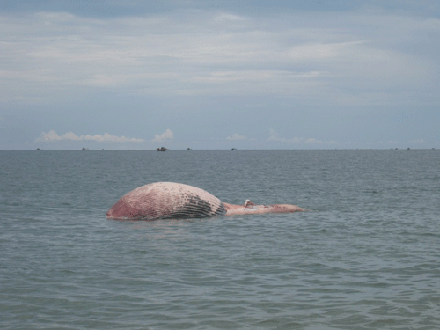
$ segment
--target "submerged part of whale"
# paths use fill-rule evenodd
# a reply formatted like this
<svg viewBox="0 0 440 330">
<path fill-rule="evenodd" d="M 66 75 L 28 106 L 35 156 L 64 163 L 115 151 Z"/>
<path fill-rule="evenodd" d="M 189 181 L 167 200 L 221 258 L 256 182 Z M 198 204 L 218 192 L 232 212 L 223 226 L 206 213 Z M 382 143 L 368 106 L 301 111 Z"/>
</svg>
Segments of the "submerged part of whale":
<svg viewBox="0 0 440 330">
<path fill-rule="evenodd" d="M 200 188 L 190 186 L 183 184 L 168 182 L 153 183 L 137 188 L 125 195 L 108 210 L 106 217 L 114 219 L 149 220 L 173 218 L 195 218 L 208 217 L 218 215 L 226 215 L 226 210 L 221 201 L 215 196 Z"/>
</svg>

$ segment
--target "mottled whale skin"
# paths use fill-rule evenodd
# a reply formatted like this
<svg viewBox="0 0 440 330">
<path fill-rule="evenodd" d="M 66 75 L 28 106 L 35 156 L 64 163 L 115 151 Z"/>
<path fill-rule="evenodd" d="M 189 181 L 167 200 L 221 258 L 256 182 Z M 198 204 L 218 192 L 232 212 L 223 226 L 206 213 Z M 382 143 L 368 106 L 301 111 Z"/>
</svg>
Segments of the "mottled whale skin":
<svg viewBox="0 0 440 330">
<path fill-rule="evenodd" d="M 119 220 L 146 220 L 209 217 L 219 215 L 236 215 L 270 213 L 281 213 L 301 211 L 304 210 L 294 205 L 286 204 L 272 205 L 268 206 L 264 205 L 256 205 L 252 203 L 244 205 L 236 205 L 223 202 L 215 196 L 200 188 L 194 187 L 188 185 L 170 182 L 156 182 L 135 189 L 125 195 L 110 208 L 106 214 L 107 218 Z"/>
<path fill-rule="evenodd" d="M 196 218 L 207 217 L 227 214 L 223 204 L 217 197 L 200 188 L 172 182 L 156 182 L 135 189 L 125 195 L 109 209 L 106 215 L 108 218 L 117 219 L 149 220 L 173 218 Z"/>
</svg>

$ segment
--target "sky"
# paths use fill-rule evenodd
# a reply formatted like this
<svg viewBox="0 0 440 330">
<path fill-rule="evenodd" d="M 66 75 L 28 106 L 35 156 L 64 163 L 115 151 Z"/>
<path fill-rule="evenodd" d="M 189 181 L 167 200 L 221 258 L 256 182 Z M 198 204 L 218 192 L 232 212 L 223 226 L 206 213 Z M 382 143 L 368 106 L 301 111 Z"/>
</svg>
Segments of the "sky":
<svg viewBox="0 0 440 330">
<path fill-rule="evenodd" d="M 440 149 L 440 2 L 436 0 L 302 0 L 292 1 L 270 0 L 164 0 L 160 1 L 72 0 L 0 0 L 0 150 L 78 150 L 82 149 L 153 150 L 163 146 L 171 150 L 282 149 Z"/>
</svg>

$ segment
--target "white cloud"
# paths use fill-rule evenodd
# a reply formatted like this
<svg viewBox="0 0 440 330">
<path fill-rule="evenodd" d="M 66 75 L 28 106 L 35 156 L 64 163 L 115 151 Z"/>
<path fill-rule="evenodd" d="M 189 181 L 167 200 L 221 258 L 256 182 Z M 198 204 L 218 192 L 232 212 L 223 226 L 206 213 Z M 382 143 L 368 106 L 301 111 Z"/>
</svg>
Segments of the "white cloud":
<svg viewBox="0 0 440 330">
<path fill-rule="evenodd" d="M 309 138 L 304 141 L 306 143 L 323 143 L 322 141 L 318 140 L 315 138 Z"/>
<path fill-rule="evenodd" d="M 304 143 L 317 144 L 334 144 L 337 143 L 333 140 L 329 141 L 322 141 L 315 138 L 309 138 L 305 140 Z"/>
<path fill-rule="evenodd" d="M 167 140 L 172 140 L 174 138 L 173 133 L 169 128 L 162 134 L 160 135 L 155 135 L 155 138 L 150 141 L 152 142 L 161 142 Z"/>
<path fill-rule="evenodd" d="M 267 141 L 282 142 L 286 142 L 286 140 L 285 138 L 281 138 L 277 132 L 273 129 L 271 127 L 270 131 L 270 135 Z"/>
<path fill-rule="evenodd" d="M 304 140 L 303 138 L 295 137 L 288 139 L 279 136 L 279 135 L 274 129 L 270 129 L 270 135 L 267 141 L 277 142 L 288 143 L 299 143 L 303 141 Z"/>
<path fill-rule="evenodd" d="M 78 136 L 72 132 L 65 133 L 64 135 L 58 135 L 54 130 L 50 130 L 48 133 L 42 132 L 40 136 L 34 140 L 35 143 L 44 142 L 44 143 L 48 142 L 67 141 L 93 141 L 97 142 L 118 143 L 132 143 L 132 142 L 136 143 L 145 142 L 145 140 L 136 138 L 128 138 L 124 136 L 119 136 L 111 135 L 106 133 L 103 135 L 82 135 Z"/>
<path fill-rule="evenodd" d="M 353 42 L 329 43 L 308 44 L 304 45 L 299 45 L 291 48 L 286 52 L 292 60 L 296 61 L 300 61 L 323 60 L 344 55 L 350 47 L 353 47 L 359 44 L 363 44 L 365 41 L 355 41 Z"/>
<path fill-rule="evenodd" d="M 226 139 L 229 140 L 235 140 L 233 141 L 240 140 L 244 140 L 248 138 L 244 135 L 240 135 L 236 133 L 235 134 L 231 134 L 233 135 L 227 137 Z"/>
<path fill-rule="evenodd" d="M 118 87 L 121 92 L 151 93 L 191 95 L 206 94 L 269 94 L 289 96 L 315 104 L 360 104 L 392 102 L 404 103 L 418 99 L 413 95 L 402 98 L 411 89 L 425 101 L 427 89 L 432 99 L 438 100 L 435 83 L 438 63 L 435 43 L 422 42 L 421 52 L 409 44 L 410 51 L 397 47 L 402 41 L 421 40 L 438 30 L 440 20 L 385 16 L 343 12 L 335 19 L 333 13 L 289 14 L 279 17 L 269 15 L 265 17 L 240 16 L 235 13 L 212 10 L 187 11 L 144 17 L 102 18 L 80 17 L 66 12 L 16 13 L 12 15 L 0 14 L 0 44 L 3 62 L 8 63 L 7 69 L 0 70 L 0 101 L 32 102 L 37 96 L 49 102 L 54 98 L 54 90 L 64 92 L 57 95 L 80 93 L 83 87 L 95 90 Z"/>
<path fill-rule="evenodd" d="M 289 138 L 280 137 L 280 136 L 274 129 L 270 129 L 270 135 L 267 141 L 271 142 L 290 143 L 299 144 L 297 143 L 316 144 L 332 144 L 337 143 L 333 140 L 329 141 L 322 141 L 312 137 L 313 138 L 305 138 L 297 137 Z"/>
<path fill-rule="evenodd" d="M 293 137 L 293 138 L 288 139 L 288 142 L 293 143 L 298 143 L 303 142 L 304 139 L 302 138 L 297 137 Z"/>
<path fill-rule="evenodd" d="M 223 13 L 218 14 L 216 18 L 215 16 L 215 21 L 240 21 L 245 20 L 245 17 L 240 16 L 231 14 L 226 12 L 221 12 Z"/>
</svg>

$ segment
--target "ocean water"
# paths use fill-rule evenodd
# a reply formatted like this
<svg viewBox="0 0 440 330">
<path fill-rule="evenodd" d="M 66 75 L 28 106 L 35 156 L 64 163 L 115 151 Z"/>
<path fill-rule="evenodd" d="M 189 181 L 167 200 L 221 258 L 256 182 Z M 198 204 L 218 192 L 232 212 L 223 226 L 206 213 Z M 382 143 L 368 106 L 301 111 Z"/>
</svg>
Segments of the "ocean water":
<svg viewBox="0 0 440 330">
<path fill-rule="evenodd" d="M 333 150 L 324 151 L 0 151 L 0 329 L 440 329 L 440 150 Z M 105 212 L 123 195 L 136 187 L 156 181 L 173 181 L 201 187 L 226 202 L 242 204 L 246 198 L 262 204 L 291 203 L 306 208 L 308 212 L 178 220 L 138 221 L 115 221 L 105 219 Z"/>
</svg>

